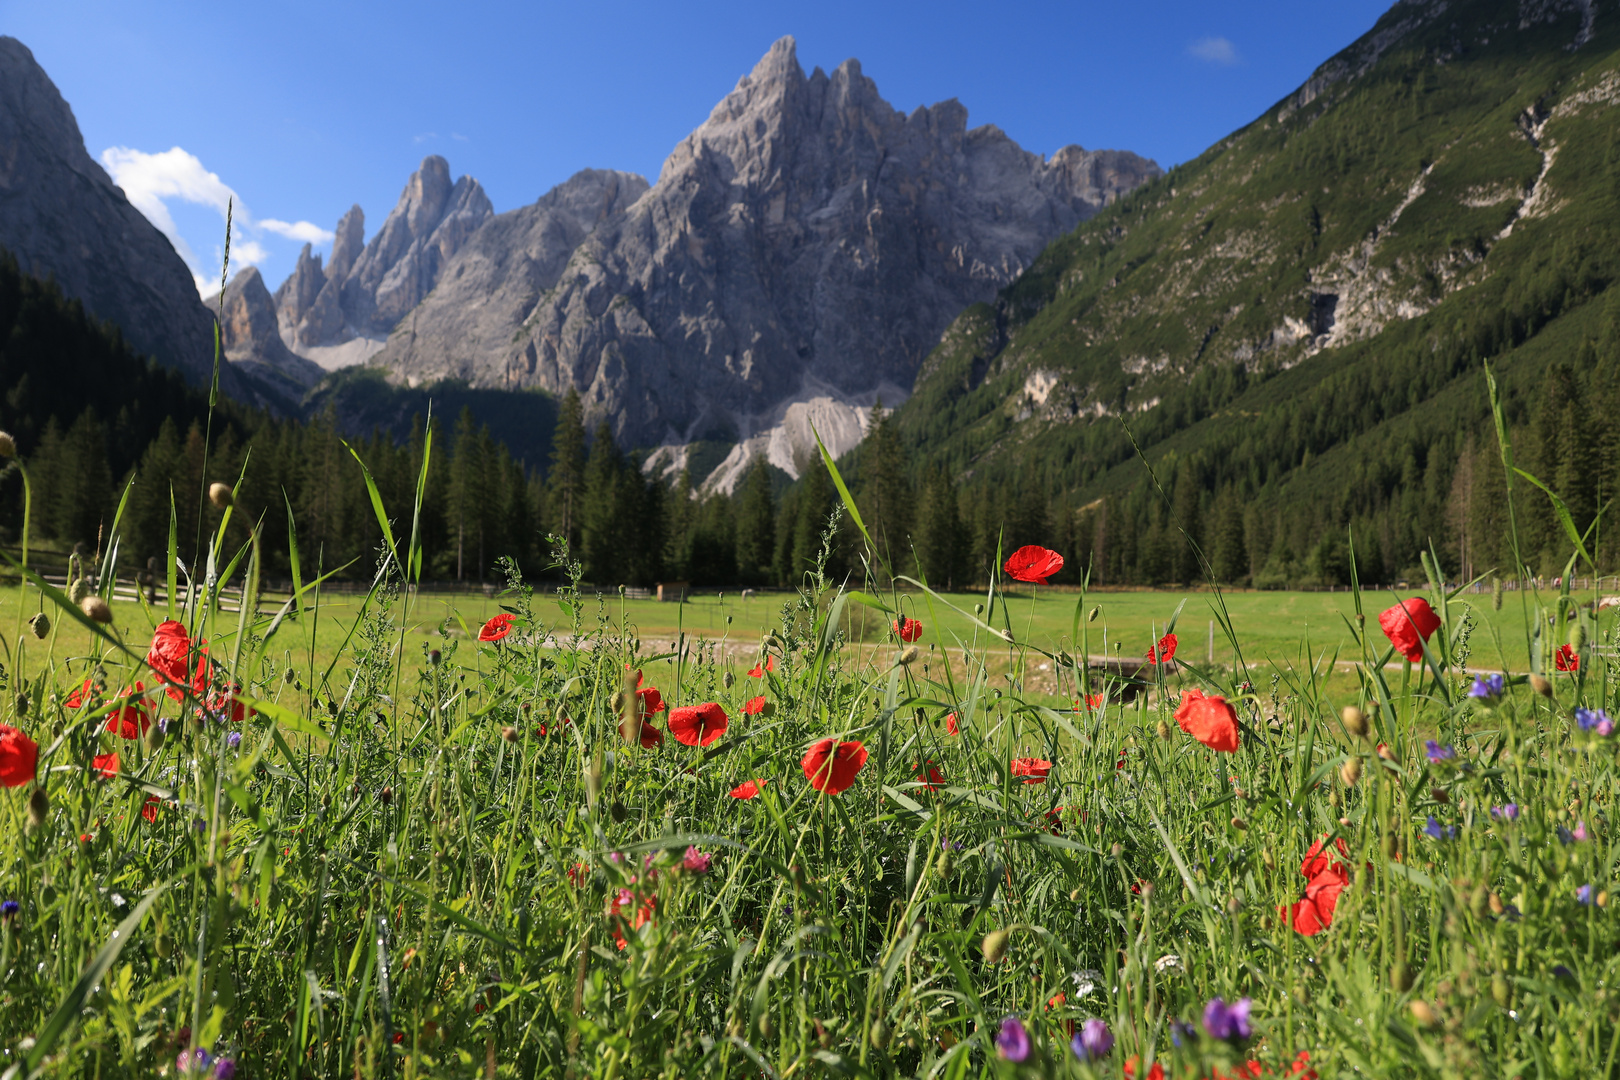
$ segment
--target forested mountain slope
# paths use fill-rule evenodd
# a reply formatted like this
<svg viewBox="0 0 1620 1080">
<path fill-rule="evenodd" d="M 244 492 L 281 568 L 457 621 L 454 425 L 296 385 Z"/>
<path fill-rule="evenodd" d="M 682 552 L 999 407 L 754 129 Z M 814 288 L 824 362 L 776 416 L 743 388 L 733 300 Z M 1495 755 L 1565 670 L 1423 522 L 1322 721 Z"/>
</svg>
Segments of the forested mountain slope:
<svg viewBox="0 0 1620 1080">
<path fill-rule="evenodd" d="M 1430 537 L 1444 549 L 1452 572 L 1508 565 L 1496 541 L 1502 472 L 1489 438 L 1483 361 L 1502 373 L 1524 460 L 1545 474 L 1587 520 L 1620 480 L 1610 421 L 1620 404 L 1620 294 L 1610 288 L 1620 270 L 1620 15 L 1588 4 L 1505 0 L 1394 5 L 1371 31 L 1253 123 L 1125 198 L 1050 246 L 1019 280 L 962 314 L 929 357 L 895 423 L 910 453 L 959 477 L 981 532 L 1008 517 L 1008 506 L 1045 496 L 1056 531 L 1107 581 L 1188 581 L 1196 570 L 1172 523 L 1179 519 L 1213 556 L 1222 578 L 1272 583 L 1343 578 L 1347 527 L 1373 580 L 1403 573 Z M 1555 558 L 1555 537 L 1532 513 L 1531 562 Z M 1166 496 L 1152 490 L 1131 438 L 1153 464 Z"/>
</svg>

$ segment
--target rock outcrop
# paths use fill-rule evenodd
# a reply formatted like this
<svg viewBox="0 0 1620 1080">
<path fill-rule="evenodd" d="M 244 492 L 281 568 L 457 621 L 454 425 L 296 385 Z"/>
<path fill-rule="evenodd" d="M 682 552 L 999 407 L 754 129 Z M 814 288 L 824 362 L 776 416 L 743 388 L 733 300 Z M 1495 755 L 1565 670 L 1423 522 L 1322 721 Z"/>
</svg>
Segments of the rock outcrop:
<svg viewBox="0 0 1620 1080">
<path fill-rule="evenodd" d="M 278 391 L 292 406 L 326 374 L 318 364 L 293 353 L 284 343 L 279 333 L 277 307 L 257 268 L 249 267 L 231 278 L 222 298 L 221 339 L 226 358 L 263 386 Z"/>
<path fill-rule="evenodd" d="M 830 393 L 854 407 L 879 392 L 891 403 L 907 391 L 922 359 L 965 305 L 990 298 L 1054 239 L 1160 169 L 1134 153 L 1065 147 L 1049 160 L 1023 150 L 993 125 L 967 129 L 967 110 L 954 99 L 904 115 L 887 105 L 853 59 L 829 74 L 801 70 L 792 39 L 784 37 L 667 159 L 657 184 L 618 213 L 613 208 L 634 190 L 622 176 L 612 196 L 582 178 L 588 205 L 605 211 L 549 285 L 549 260 L 502 250 L 509 243 L 533 244 L 535 226 L 506 214 L 485 223 L 458 258 L 443 263 L 439 289 L 425 295 L 414 263 L 392 254 L 432 233 L 413 226 L 412 206 L 430 207 L 447 181 L 418 179 L 390 220 L 398 237 L 374 239 L 347 279 L 343 309 L 376 329 L 405 311 L 404 299 L 427 297 L 373 361 L 412 384 L 453 376 L 484 386 L 580 390 L 593 417 L 609 419 L 623 444 L 648 446 L 717 438 L 742 441 L 779 423 L 793 403 Z M 357 297 L 361 282 L 377 282 L 370 306 Z M 379 273 L 383 260 L 406 269 Z"/>
<path fill-rule="evenodd" d="M 359 206 L 352 207 L 338 223 L 330 264 L 324 269 L 306 246 L 293 273 L 275 293 L 279 332 L 285 343 L 302 354 L 319 357 L 334 366 L 370 355 L 386 335 L 434 289 L 445 266 L 493 214 L 492 204 L 476 179 L 466 176 L 452 182 L 445 158 L 429 155 L 407 183 L 399 201 L 369 244 L 363 244 L 364 216 Z M 332 347 L 357 342 L 359 349 L 346 349 L 335 362 Z"/>
<path fill-rule="evenodd" d="M 71 109 L 28 49 L 13 37 L 0 37 L 0 245 L 13 253 L 23 270 L 37 277 L 53 277 L 67 296 L 80 300 L 89 312 L 118 326 L 134 349 L 182 372 L 192 381 L 204 385 L 213 377 L 212 325 L 189 270 L 168 239 L 131 204 L 87 150 Z M 221 385 L 227 392 L 252 400 L 253 393 L 236 372 L 222 368 Z"/>
</svg>

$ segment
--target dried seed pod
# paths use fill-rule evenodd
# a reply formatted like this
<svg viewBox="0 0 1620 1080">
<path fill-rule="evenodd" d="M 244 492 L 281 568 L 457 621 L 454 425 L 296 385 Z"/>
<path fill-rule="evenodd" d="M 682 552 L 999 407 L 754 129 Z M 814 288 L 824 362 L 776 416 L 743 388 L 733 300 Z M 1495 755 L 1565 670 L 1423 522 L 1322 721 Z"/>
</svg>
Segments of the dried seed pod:
<svg viewBox="0 0 1620 1080">
<path fill-rule="evenodd" d="M 208 494 L 210 501 L 215 508 L 223 510 L 232 505 L 234 501 L 234 493 L 229 485 L 220 482 L 216 482 L 210 485 Z"/>
<path fill-rule="evenodd" d="M 86 616 L 94 621 L 104 624 L 112 623 L 112 611 L 107 601 L 98 595 L 91 595 L 85 597 L 80 603 L 81 610 Z"/>
</svg>

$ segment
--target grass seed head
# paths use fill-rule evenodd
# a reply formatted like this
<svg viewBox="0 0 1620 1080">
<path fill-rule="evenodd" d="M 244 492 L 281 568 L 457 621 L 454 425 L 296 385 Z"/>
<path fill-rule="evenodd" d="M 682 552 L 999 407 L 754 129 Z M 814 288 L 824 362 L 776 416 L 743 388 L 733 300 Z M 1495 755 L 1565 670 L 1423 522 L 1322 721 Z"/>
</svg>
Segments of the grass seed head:
<svg viewBox="0 0 1620 1080">
<path fill-rule="evenodd" d="M 90 595 L 83 598 L 80 602 L 81 611 L 89 618 L 99 623 L 108 624 L 112 622 L 112 612 L 109 604 L 105 599 L 97 595 Z"/>
<path fill-rule="evenodd" d="M 220 482 L 216 482 L 210 485 L 208 494 L 210 501 L 215 508 L 222 510 L 231 506 L 234 501 L 234 493 L 229 485 Z"/>
</svg>

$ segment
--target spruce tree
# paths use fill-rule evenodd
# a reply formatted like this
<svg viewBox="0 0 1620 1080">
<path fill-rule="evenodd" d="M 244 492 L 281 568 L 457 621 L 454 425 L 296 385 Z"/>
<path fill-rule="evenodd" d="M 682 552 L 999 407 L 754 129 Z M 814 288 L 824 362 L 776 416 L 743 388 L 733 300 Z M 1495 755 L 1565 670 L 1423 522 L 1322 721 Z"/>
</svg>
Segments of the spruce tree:
<svg viewBox="0 0 1620 1080">
<path fill-rule="evenodd" d="M 583 473 L 583 485 L 580 493 L 578 514 L 581 537 L 580 551 L 587 579 L 599 586 L 622 584 L 627 567 L 619 520 L 621 509 L 621 458 L 610 427 L 605 421 L 597 427 Z"/>
<path fill-rule="evenodd" d="M 956 489 L 942 466 L 930 471 L 919 510 L 915 539 L 917 556 L 921 569 L 934 589 L 954 589 L 964 582 L 963 568 L 964 558 L 963 530 L 958 510 Z"/>
<path fill-rule="evenodd" d="M 548 479 L 548 501 L 551 514 L 550 526 L 553 532 L 567 540 L 572 549 L 578 550 L 582 540 L 582 504 L 584 496 L 586 460 L 586 441 L 583 423 L 583 407 L 576 390 L 570 386 L 562 404 L 555 427 Z"/>
<path fill-rule="evenodd" d="M 776 512 L 769 466 L 763 456 L 756 456 L 744 480 L 738 499 L 736 533 L 736 559 L 740 581 L 745 584 L 762 584 L 770 575 L 770 564 L 774 556 Z"/>
<path fill-rule="evenodd" d="M 860 478 L 858 503 L 880 557 L 899 573 L 910 566 L 910 539 L 913 499 L 905 452 L 891 414 L 884 409 L 880 397 L 870 410 L 868 432 L 861 448 L 859 471 Z"/>
</svg>

